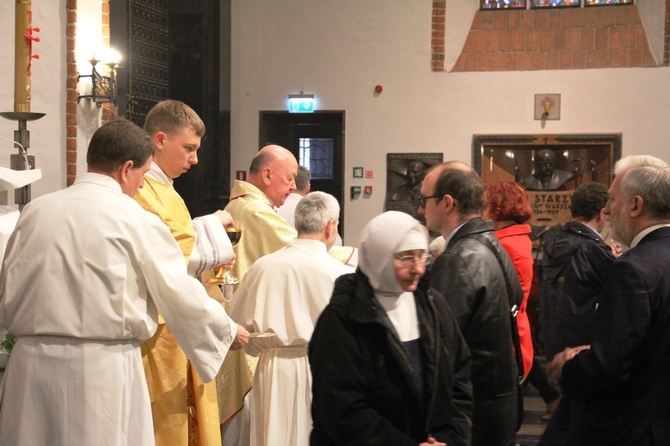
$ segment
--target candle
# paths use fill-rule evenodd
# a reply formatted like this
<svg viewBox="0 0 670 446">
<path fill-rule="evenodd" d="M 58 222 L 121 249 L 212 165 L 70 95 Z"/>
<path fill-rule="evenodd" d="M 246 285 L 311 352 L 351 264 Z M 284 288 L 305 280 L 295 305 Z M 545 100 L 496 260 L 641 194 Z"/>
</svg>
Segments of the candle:
<svg viewBox="0 0 670 446">
<path fill-rule="evenodd" d="M 15 55 L 14 112 L 30 112 L 31 88 L 31 81 L 29 70 L 31 59 L 31 41 L 25 38 L 25 34 L 31 34 L 31 0 L 16 0 L 15 15 Z"/>
</svg>

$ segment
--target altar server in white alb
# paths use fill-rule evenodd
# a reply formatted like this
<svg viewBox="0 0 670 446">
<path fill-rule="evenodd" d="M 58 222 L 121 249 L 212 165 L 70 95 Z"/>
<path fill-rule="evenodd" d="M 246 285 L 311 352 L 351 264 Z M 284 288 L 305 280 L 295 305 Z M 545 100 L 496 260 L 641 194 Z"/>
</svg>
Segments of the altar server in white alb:
<svg viewBox="0 0 670 446">
<path fill-rule="evenodd" d="M 294 223 L 299 236 L 286 247 L 257 260 L 247 273 L 232 300 L 230 314 L 235 321 L 251 331 L 261 333 L 259 337 L 252 338 L 246 348 L 247 353 L 260 356 L 254 380 L 250 405 L 251 419 L 250 446 L 275 445 L 307 446 L 312 425 L 311 412 L 311 374 L 307 357 L 307 348 L 316 320 L 330 299 L 335 279 L 341 275 L 353 272 L 351 268 L 336 260 L 328 252 L 336 239 L 339 213 L 339 204 L 333 196 L 322 192 L 314 192 L 305 196 L 296 207 Z"/>
<path fill-rule="evenodd" d="M 0 322 L 18 338 L 6 370 L 0 404 L 0 446 L 154 445 L 154 437 L 150 404 L 139 345 L 156 331 L 159 311 L 204 382 L 213 380 L 229 349 L 242 347 L 248 341 L 248 332 L 230 320 L 218 302 L 210 298 L 197 280 L 188 276 L 183 256 L 177 243 L 160 219 L 144 210 L 131 198 L 142 185 L 154 147 L 148 135 L 140 128 L 124 119 L 105 124 L 93 134 L 87 154 L 88 172 L 78 178 L 72 187 L 35 199 L 25 207 L 8 244 L 0 278 Z"/>
</svg>

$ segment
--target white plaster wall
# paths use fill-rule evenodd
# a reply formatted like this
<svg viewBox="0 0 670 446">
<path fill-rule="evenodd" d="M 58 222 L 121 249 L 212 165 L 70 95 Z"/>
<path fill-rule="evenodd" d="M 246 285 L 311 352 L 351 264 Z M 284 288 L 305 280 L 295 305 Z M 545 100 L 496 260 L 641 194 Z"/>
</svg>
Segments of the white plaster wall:
<svg viewBox="0 0 670 446">
<path fill-rule="evenodd" d="M 40 59 L 32 62 L 32 89 L 31 112 L 47 113 L 41 120 L 28 122 L 27 127 L 30 132 L 30 146 L 29 153 L 35 155 L 37 167 L 42 170 L 42 179 L 33 184 L 32 191 L 33 197 L 65 187 L 65 129 L 64 106 L 66 95 L 64 86 L 66 73 L 65 60 L 66 43 L 64 38 L 66 18 L 65 0 L 33 0 L 32 5 L 32 25 L 41 29 L 37 34 L 42 41 L 34 44 L 33 51 L 40 55 Z M 14 59 L 15 1 L 0 1 L 0 58 L 3 62 L 0 66 L 0 111 L 14 111 Z M 18 152 L 9 141 L 0 140 L 0 166 L 9 167 L 10 155 Z M 0 136 L 13 139 L 14 131 L 19 128 L 16 122 L 0 118 Z M 9 203 L 13 202 L 14 194 L 9 193 Z"/>
<path fill-rule="evenodd" d="M 448 72 L 454 66 L 459 56 L 464 45 L 469 31 L 472 25 L 474 17 L 479 8 L 480 0 L 461 0 L 459 1 L 448 1 L 446 4 L 445 27 L 445 66 Z"/>
<path fill-rule="evenodd" d="M 658 65 L 662 65 L 664 56 L 665 26 L 665 0 L 646 0 L 636 2 L 640 17 L 646 32 L 648 41 L 652 50 L 653 55 Z"/>
<path fill-rule="evenodd" d="M 354 244 L 365 223 L 383 210 L 386 179 L 386 152 L 443 152 L 445 160 L 454 159 L 470 162 L 473 134 L 509 133 L 623 133 L 623 155 L 648 153 L 670 161 L 667 147 L 670 140 L 670 68 L 577 70 L 493 73 L 432 73 L 430 69 L 431 0 L 297 0 L 279 2 L 275 0 L 233 0 L 232 81 L 232 170 L 246 170 L 258 147 L 258 116 L 260 110 L 285 110 L 288 93 L 303 91 L 316 94 L 319 110 L 346 110 L 345 165 L 345 243 Z M 533 118 L 533 101 L 535 93 L 560 93 L 562 97 L 561 121 L 547 121 L 545 128 Z M 351 185 L 372 185 L 375 191 L 370 198 L 348 199 L 348 192 Z M 353 179 L 351 172 L 355 165 L 375 170 L 374 180 Z M 372 94 L 376 84 L 385 86 L 379 98 Z M 447 23 L 453 22 L 450 6 L 453 2 L 447 2 Z M 462 26 L 470 26 L 470 13 Z"/>
</svg>

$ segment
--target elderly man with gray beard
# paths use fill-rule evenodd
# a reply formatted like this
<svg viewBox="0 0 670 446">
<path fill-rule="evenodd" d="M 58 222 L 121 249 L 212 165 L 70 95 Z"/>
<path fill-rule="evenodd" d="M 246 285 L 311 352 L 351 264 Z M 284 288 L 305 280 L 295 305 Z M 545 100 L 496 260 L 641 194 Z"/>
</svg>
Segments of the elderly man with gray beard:
<svg viewBox="0 0 670 446">
<path fill-rule="evenodd" d="M 644 155 L 626 157 L 615 165 L 615 178 L 609 190 L 609 200 L 605 210 L 611 220 L 613 237 L 631 248 L 612 264 L 606 277 L 604 286 L 599 298 L 589 345 L 571 348 L 556 355 L 550 366 L 550 372 L 555 379 L 560 376 L 563 390 L 585 406 L 579 427 L 570 433 L 569 445 L 601 445 L 636 446 L 670 444 L 670 406 L 667 400 L 670 393 L 670 332 L 667 328 L 670 324 L 670 166 L 658 158 Z"/>
</svg>

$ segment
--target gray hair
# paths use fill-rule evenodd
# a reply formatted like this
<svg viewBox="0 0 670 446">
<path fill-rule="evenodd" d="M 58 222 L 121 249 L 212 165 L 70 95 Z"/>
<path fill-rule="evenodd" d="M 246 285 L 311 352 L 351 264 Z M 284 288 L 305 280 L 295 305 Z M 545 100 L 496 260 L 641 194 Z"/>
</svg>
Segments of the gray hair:
<svg viewBox="0 0 670 446">
<path fill-rule="evenodd" d="M 631 167 L 624 171 L 620 186 L 621 195 L 626 199 L 630 199 L 637 195 L 642 197 L 645 206 L 649 211 L 652 217 L 659 219 L 666 219 L 670 218 L 670 166 L 664 163 L 661 160 L 655 159 L 666 165 L 657 164 L 651 165 L 646 165 Z"/>
<path fill-rule="evenodd" d="M 249 172 L 251 174 L 256 174 L 260 172 L 264 167 L 276 158 L 276 156 L 274 153 L 259 151 L 254 157 L 250 165 Z"/>
<path fill-rule="evenodd" d="M 322 232 L 330 221 L 338 221 L 339 217 L 340 207 L 336 199 L 332 195 L 322 192 L 312 192 L 304 196 L 299 202 L 295 211 L 295 226 L 299 234 L 316 234 Z"/>
<path fill-rule="evenodd" d="M 298 166 L 298 170 L 295 179 L 296 186 L 296 190 L 301 192 L 305 192 L 310 183 L 311 174 L 310 170 L 302 166 Z"/>
<path fill-rule="evenodd" d="M 647 166 L 659 168 L 665 168 L 669 165 L 664 161 L 650 155 L 630 155 L 618 160 L 614 168 L 614 174 L 618 175 L 626 170 L 633 168 Z"/>
</svg>

